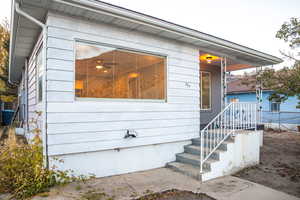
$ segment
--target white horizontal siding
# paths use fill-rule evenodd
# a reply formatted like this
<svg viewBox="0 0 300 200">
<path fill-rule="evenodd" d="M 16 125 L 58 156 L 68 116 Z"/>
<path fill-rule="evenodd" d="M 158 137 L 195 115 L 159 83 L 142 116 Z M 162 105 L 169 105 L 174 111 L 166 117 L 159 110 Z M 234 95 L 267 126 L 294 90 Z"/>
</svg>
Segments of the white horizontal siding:
<svg viewBox="0 0 300 200">
<path fill-rule="evenodd" d="M 100 141 L 104 142 L 108 140 L 115 140 L 119 140 L 124 137 L 124 131 L 126 130 L 115 130 L 111 131 L 105 131 L 89 132 L 73 133 L 57 134 L 53 134 L 48 136 L 48 144 L 51 145 L 57 145 L 77 143 L 91 142 Z M 138 137 L 139 138 L 143 138 L 164 135 L 185 134 L 189 134 L 197 132 L 197 127 L 196 129 L 194 125 L 187 126 L 189 125 L 184 126 L 162 127 L 153 128 L 149 129 L 138 129 L 136 130 Z M 109 139 L 108 139 L 107 135 L 109 134 Z"/>
<path fill-rule="evenodd" d="M 178 81 L 180 81 L 188 83 L 197 83 L 195 84 L 199 83 L 199 77 L 187 75 L 176 73 L 170 73 L 168 74 L 169 80 Z"/>
<path fill-rule="evenodd" d="M 50 28 L 48 35 L 55 38 L 64 38 L 67 40 L 72 41 L 72 39 L 80 36 L 84 36 L 80 34 L 88 34 L 90 40 L 102 42 L 99 38 L 100 36 L 102 39 L 106 38 L 107 40 L 111 39 L 111 43 L 108 44 L 113 44 L 117 41 L 120 46 L 124 41 L 124 45 L 127 42 L 134 44 L 135 46 L 142 45 L 139 47 L 148 46 L 157 49 L 158 52 L 162 48 L 165 52 L 172 51 L 176 53 L 197 57 L 200 56 L 193 46 L 182 43 L 164 39 L 153 36 L 149 34 L 137 33 L 137 31 L 133 31 L 106 24 L 96 24 L 92 22 L 76 18 L 70 19 L 70 17 L 63 17 L 63 16 L 50 13 L 48 19 L 47 23 Z M 145 41 L 145 36 L 147 37 L 147 41 Z M 62 28 L 65 31 L 61 31 Z M 76 33 L 73 32 L 76 31 Z"/>
<path fill-rule="evenodd" d="M 74 43 L 72 40 L 70 40 L 62 39 L 50 37 L 48 37 L 47 46 L 49 47 L 63 49 L 69 50 L 71 49 L 72 51 Z"/>
<path fill-rule="evenodd" d="M 48 124 L 48 133 L 49 135 L 53 134 L 68 133 L 91 132 L 96 132 L 100 130 L 105 131 L 119 130 L 136 129 L 147 128 L 168 127 L 176 125 L 176 126 L 180 126 L 193 125 L 197 119 L 193 118 L 187 119 L 176 118 L 178 119 L 169 119 L 147 120 L 146 119 L 140 120 L 132 120 L 122 121 L 114 120 L 106 122 L 88 122 L 70 123 Z M 124 132 L 124 136 L 125 134 L 127 132 Z M 199 123 L 196 124 L 199 125 Z"/>
<path fill-rule="evenodd" d="M 74 80 L 74 76 L 73 78 L 74 74 L 73 71 L 68 71 L 52 70 L 52 69 L 47 71 L 47 80 L 53 80 L 68 81 L 73 82 Z"/>
<path fill-rule="evenodd" d="M 134 32 L 121 28 L 104 24 L 99 24 L 50 13 L 47 22 L 48 26 L 47 79 L 47 125 L 49 145 L 49 154 L 51 155 L 110 149 L 178 141 L 186 140 L 198 136 L 199 132 L 199 57 L 198 50 L 192 46 L 144 33 Z M 167 81 L 167 102 L 135 101 L 129 102 L 125 100 L 105 100 L 89 101 L 81 99 L 76 101 L 74 94 L 74 43 L 75 39 L 114 45 L 167 56 L 168 67 Z M 127 140 L 123 138 L 127 129 L 134 129 L 139 133 L 137 138 Z"/>
<path fill-rule="evenodd" d="M 61 102 L 54 103 L 48 102 L 47 107 L 49 113 L 53 112 L 57 113 L 72 112 L 70 113 L 76 112 L 85 113 L 96 112 L 94 113 L 109 112 L 156 112 L 160 111 L 171 112 L 179 111 L 177 112 L 190 111 L 199 111 L 200 109 L 198 105 L 189 104 L 181 105 L 166 103 L 139 102 L 111 101 L 110 100 L 104 101 L 98 100 L 100 101 L 76 101 L 69 103 L 59 103 Z"/>
<path fill-rule="evenodd" d="M 168 91 L 168 95 L 171 96 L 182 96 L 194 98 L 198 98 L 199 96 L 199 94 L 195 94 L 196 92 L 195 90 L 179 89 L 175 89 L 169 88 Z"/>
<path fill-rule="evenodd" d="M 197 93 L 199 90 L 199 84 L 197 83 L 186 82 L 179 80 L 169 80 L 168 83 L 169 83 L 168 88 L 171 89 L 175 89 L 192 90 L 196 90 Z M 199 95 L 198 93 L 197 95 Z"/>
<path fill-rule="evenodd" d="M 59 103 L 73 102 L 74 100 L 74 93 L 73 91 L 69 92 L 65 91 L 49 91 L 48 89 L 47 94 L 47 102 L 50 103 Z M 53 106 L 50 107 L 53 108 Z M 58 104 L 60 105 L 62 104 Z"/>
<path fill-rule="evenodd" d="M 35 113 L 36 109 L 37 99 L 37 90 L 36 86 L 37 82 L 36 81 L 36 77 L 37 71 L 35 63 L 35 54 L 32 54 L 29 60 L 28 67 L 28 92 L 27 96 L 28 100 L 28 117 L 29 121 L 36 117 Z"/>
<path fill-rule="evenodd" d="M 49 91 L 57 91 L 68 92 L 72 92 L 73 90 L 73 82 L 67 81 L 48 80 L 47 83 L 48 88 L 46 89 Z"/>
<path fill-rule="evenodd" d="M 131 139 L 114 140 L 102 141 L 85 142 L 79 143 L 48 145 L 48 153 L 50 156 L 53 155 L 57 155 L 73 153 L 88 152 L 90 152 L 111 149 L 117 149 L 122 148 L 139 146 L 155 144 L 168 143 L 176 141 L 182 141 L 189 140 L 189 139 L 197 137 L 199 135 L 194 132 L 194 133 L 185 134 L 161 135 L 158 136 L 154 135 L 155 136 L 144 138 L 146 137 Z"/>
<path fill-rule="evenodd" d="M 183 66 L 178 67 L 176 66 L 172 66 L 169 62 L 169 72 L 174 73 L 186 75 L 192 76 L 199 77 L 199 69 L 196 69 L 186 68 Z"/>
<path fill-rule="evenodd" d="M 63 58 L 64 60 L 68 60 L 72 61 L 74 57 L 73 58 L 74 53 L 73 55 L 73 50 L 71 49 L 72 50 L 61 49 L 53 48 L 49 47 L 47 51 L 47 58 L 51 59 L 54 58 Z"/>
<path fill-rule="evenodd" d="M 46 111 L 42 110 L 42 106 L 41 103 L 38 103 L 37 98 L 37 76 L 36 59 L 36 55 L 37 53 L 40 49 L 42 41 L 42 34 L 40 34 L 40 35 L 35 42 L 35 45 L 29 58 L 28 67 L 28 75 L 27 73 L 28 79 L 28 110 L 29 130 L 31 131 L 34 129 L 42 127 L 42 117 L 37 115 L 37 111 L 41 111 L 43 113 Z M 29 138 L 33 138 L 33 132 L 29 132 L 31 133 L 28 136 Z M 33 120 L 37 122 L 35 124 Z M 42 136 L 45 133 L 41 133 Z"/>
<path fill-rule="evenodd" d="M 79 123 L 82 122 L 103 122 L 124 121 L 131 121 L 148 120 L 152 120 L 175 119 L 190 119 L 199 118 L 199 112 L 195 111 L 185 112 L 178 112 L 126 112 L 122 113 L 118 112 L 86 113 L 49 113 L 47 120 L 49 124 Z"/>
<path fill-rule="evenodd" d="M 48 64 L 47 69 L 50 70 L 57 70 L 70 71 L 72 72 L 74 67 L 74 63 L 73 61 L 69 61 L 56 59 L 51 59 L 49 58 L 47 62 Z"/>
</svg>

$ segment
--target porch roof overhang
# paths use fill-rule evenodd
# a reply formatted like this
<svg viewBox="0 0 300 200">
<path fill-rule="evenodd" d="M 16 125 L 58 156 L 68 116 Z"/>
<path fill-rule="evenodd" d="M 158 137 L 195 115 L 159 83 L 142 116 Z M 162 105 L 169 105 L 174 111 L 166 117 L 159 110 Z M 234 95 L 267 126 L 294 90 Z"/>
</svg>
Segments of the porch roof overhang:
<svg viewBox="0 0 300 200">
<path fill-rule="evenodd" d="M 201 50 L 221 56 L 226 56 L 246 65 L 240 65 L 232 66 L 232 69 L 228 68 L 229 71 L 248 68 L 258 66 L 263 66 L 281 63 L 282 59 L 263 52 L 216 37 L 193 29 L 182 26 L 157 18 L 134 11 L 124 8 L 106 3 L 96 0 L 14 0 L 12 4 L 11 25 L 11 44 L 10 49 L 9 78 L 10 82 L 16 82 L 20 79 L 21 72 L 25 59 L 31 54 L 34 45 L 42 29 L 17 13 L 14 8 L 15 2 L 20 3 L 21 9 L 40 21 L 45 22 L 46 16 L 48 11 L 58 12 L 91 20 L 110 24 L 126 28 L 135 31 L 139 31 L 149 33 L 158 36 L 190 44 L 196 46 Z"/>
</svg>

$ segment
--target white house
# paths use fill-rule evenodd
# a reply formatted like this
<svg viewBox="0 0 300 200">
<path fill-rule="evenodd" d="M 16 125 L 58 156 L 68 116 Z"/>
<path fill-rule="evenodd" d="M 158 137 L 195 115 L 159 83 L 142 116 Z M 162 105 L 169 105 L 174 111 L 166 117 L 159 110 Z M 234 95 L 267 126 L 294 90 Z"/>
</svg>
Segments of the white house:
<svg viewBox="0 0 300 200">
<path fill-rule="evenodd" d="M 245 166 L 256 164 L 259 159 L 259 150 L 261 131 L 257 130 L 259 107 L 253 103 L 232 103 L 227 105 L 225 101 L 226 89 L 225 72 L 230 71 L 276 64 L 282 62 L 279 58 L 226 40 L 147 15 L 96 0 L 14 0 L 12 4 L 11 35 L 9 78 L 10 82 L 19 84 L 22 98 L 20 110 L 23 114 L 23 126 L 29 133 L 31 128 L 30 119 L 36 118 L 35 111 L 42 111 L 41 125 L 44 153 L 50 166 L 53 162 L 52 157 L 62 158 L 64 163 L 58 165 L 62 169 L 72 169 L 78 174 L 94 173 L 98 177 L 107 176 L 167 166 L 197 178 L 205 180 L 230 173 Z"/>
</svg>

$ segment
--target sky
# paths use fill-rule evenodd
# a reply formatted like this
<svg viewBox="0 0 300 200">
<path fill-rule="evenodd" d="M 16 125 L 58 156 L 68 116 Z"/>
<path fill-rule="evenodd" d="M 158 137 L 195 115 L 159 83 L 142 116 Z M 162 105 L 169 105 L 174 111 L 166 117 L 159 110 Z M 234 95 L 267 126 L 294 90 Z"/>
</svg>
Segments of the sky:
<svg viewBox="0 0 300 200">
<path fill-rule="evenodd" d="M 300 0 L 213 0 L 153 0 L 149 1 L 141 0 L 101 0 L 103 1 L 150 15 L 191 28 L 249 47 L 271 54 L 275 56 L 282 57 L 278 50 L 289 50 L 287 44 L 275 37 L 276 32 L 279 30 L 283 22 L 287 21 L 292 17 L 300 17 Z M 1 0 L 0 13 L 0 20 L 6 18 L 10 19 L 10 4 L 11 0 Z M 284 65 L 289 64 L 287 62 L 275 67 L 279 68 Z"/>
</svg>

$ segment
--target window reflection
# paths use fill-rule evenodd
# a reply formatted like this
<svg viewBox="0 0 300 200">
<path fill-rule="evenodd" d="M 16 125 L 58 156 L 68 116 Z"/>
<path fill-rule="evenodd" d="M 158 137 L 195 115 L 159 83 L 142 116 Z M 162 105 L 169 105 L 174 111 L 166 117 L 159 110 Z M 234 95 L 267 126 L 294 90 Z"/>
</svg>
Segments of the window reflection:
<svg viewBox="0 0 300 200">
<path fill-rule="evenodd" d="M 200 95 L 201 93 L 200 97 L 201 109 L 210 109 L 211 107 L 211 77 L 209 72 L 200 72 L 200 89 L 201 87 Z"/>
<path fill-rule="evenodd" d="M 101 98 L 111 98 L 146 99 L 165 99 L 165 58 L 148 54 L 144 54 L 136 52 L 123 50 L 114 48 L 95 45 L 82 43 L 76 43 L 76 78 L 75 86 L 76 92 L 76 97 Z"/>
</svg>

